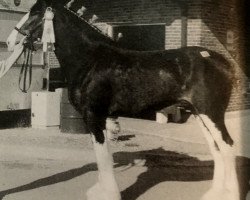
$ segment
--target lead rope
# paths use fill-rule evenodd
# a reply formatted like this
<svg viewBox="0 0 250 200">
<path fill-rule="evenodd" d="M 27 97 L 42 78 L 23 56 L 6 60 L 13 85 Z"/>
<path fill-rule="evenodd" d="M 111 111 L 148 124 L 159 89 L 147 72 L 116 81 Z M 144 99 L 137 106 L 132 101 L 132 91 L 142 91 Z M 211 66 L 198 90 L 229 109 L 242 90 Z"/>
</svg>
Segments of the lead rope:
<svg viewBox="0 0 250 200">
<path fill-rule="evenodd" d="M 24 61 L 22 65 L 19 77 L 19 88 L 23 93 L 27 93 L 31 86 L 32 80 L 32 64 L 33 52 L 34 48 L 33 45 L 32 36 L 30 37 L 31 41 L 28 43 L 28 47 L 25 47 L 24 52 Z M 53 51 L 54 49 L 55 38 L 54 34 L 53 21 L 54 15 L 51 7 L 47 7 L 44 17 L 44 28 L 42 38 L 43 46 L 43 50 L 44 52 L 48 52 L 48 44 L 50 44 L 52 48 Z M 21 30 L 17 28 L 15 28 L 16 30 L 22 34 L 27 36 L 26 33 L 21 32 Z M 27 84 L 27 76 L 29 73 L 29 79 Z"/>
<path fill-rule="evenodd" d="M 19 76 L 19 89 L 24 93 L 28 93 L 26 92 L 30 89 L 32 81 L 32 67 L 33 51 L 32 49 L 28 49 L 27 46 L 24 50 L 24 62 L 23 62 Z M 27 75 L 29 72 L 29 79 L 27 84 Z"/>
</svg>

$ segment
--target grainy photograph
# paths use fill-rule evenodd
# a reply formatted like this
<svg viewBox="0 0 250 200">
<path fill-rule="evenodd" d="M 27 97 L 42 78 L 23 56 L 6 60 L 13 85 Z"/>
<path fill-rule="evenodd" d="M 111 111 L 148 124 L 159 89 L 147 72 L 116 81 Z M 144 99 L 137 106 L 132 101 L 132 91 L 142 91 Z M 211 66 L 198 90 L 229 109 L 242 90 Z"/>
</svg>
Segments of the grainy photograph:
<svg viewBox="0 0 250 200">
<path fill-rule="evenodd" d="M 7 200 L 175 200 L 250 200 L 250 95 L 250 0 L 0 0 L 0 200 Z"/>
</svg>

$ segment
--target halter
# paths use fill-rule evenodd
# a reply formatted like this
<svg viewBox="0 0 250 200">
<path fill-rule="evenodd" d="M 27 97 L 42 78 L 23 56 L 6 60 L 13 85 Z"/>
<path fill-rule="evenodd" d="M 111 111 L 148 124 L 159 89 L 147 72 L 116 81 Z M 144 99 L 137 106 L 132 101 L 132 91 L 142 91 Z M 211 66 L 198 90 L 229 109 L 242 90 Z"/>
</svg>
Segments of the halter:
<svg viewBox="0 0 250 200">
<path fill-rule="evenodd" d="M 19 32 L 17 33 L 19 33 L 24 36 L 29 37 L 29 35 L 19 29 L 20 28 L 15 27 L 13 28 Z"/>
<path fill-rule="evenodd" d="M 34 50 L 32 34 L 38 27 L 34 29 L 28 34 L 23 31 L 19 28 L 15 27 L 14 29 L 18 31 L 21 34 L 26 37 L 28 42 L 23 46 L 25 46 L 24 51 L 24 56 L 25 58 L 23 63 L 21 69 L 19 77 L 19 87 L 22 92 L 27 93 L 28 89 L 30 89 L 31 84 L 32 80 L 32 64 L 33 52 Z M 65 9 L 72 14 L 76 16 L 82 21 L 87 24 L 99 33 L 108 38 L 109 39 L 113 40 L 110 36 L 102 32 L 99 28 L 92 24 L 91 24 L 86 20 L 80 16 L 76 13 L 71 10 L 66 6 L 64 6 Z M 45 10 L 47 11 L 51 11 L 53 14 L 53 11 L 51 7 L 49 7 Z M 48 37 L 45 37 L 45 41 L 43 42 L 48 42 L 49 44 Z M 29 77 L 28 86 L 27 83 L 27 77 L 29 73 Z M 21 86 L 22 84 L 22 88 Z"/>
<path fill-rule="evenodd" d="M 19 81 L 19 89 L 24 93 L 28 93 L 26 92 L 30 89 L 32 81 L 32 69 L 33 65 L 32 64 L 34 48 L 32 34 L 37 28 L 35 28 L 32 32 L 28 34 L 21 30 L 21 29 L 17 27 L 13 28 L 19 32 L 17 33 L 19 33 L 27 38 L 27 42 L 23 44 L 24 48 L 23 52 L 24 56 L 24 60 L 20 71 L 19 78 L 18 83 Z M 27 77 L 29 78 L 27 84 Z"/>
<path fill-rule="evenodd" d="M 31 31 L 30 32 L 29 34 L 28 34 L 21 30 L 21 28 L 15 27 L 14 28 L 15 30 L 22 35 L 28 38 L 31 38 L 32 35 L 35 30 L 39 28 L 37 27 L 36 27 Z"/>
<path fill-rule="evenodd" d="M 28 93 L 26 92 L 30 89 L 32 80 L 32 64 L 33 54 L 33 50 L 29 49 L 26 47 L 24 50 L 24 62 L 23 62 L 19 76 L 19 89 L 24 93 Z M 29 80 L 27 85 L 27 76 L 29 73 Z"/>
<path fill-rule="evenodd" d="M 23 31 L 22 32 L 20 28 L 15 27 L 15 31 L 16 30 L 21 34 L 26 37 L 27 37 L 27 43 L 24 44 L 24 52 L 23 50 L 24 56 L 24 61 L 22 65 L 19 77 L 19 88 L 22 92 L 27 93 L 27 92 L 30 88 L 32 80 L 32 62 L 34 47 L 33 45 L 34 41 L 32 35 L 34 31 L 39 27 L 37 25 L 37 27 L 30 31 L 29 35 Z M 42 40 L 43 44 L 43 49 L 45 53 L 47 50 L 47 44 L 50 43 L 54 43 L 54 33 L 52 20 L 53 20 L 53 16 L 52 17 L 52 18 L 48 15 L 48 11 L 49 12 L 53 15 L 52 9 L 51 7 L 48 7 L 45 12 L 44 17 L 44 27 Z M 27 77 L 29 77 L 28 82 L 27 84 Z M 47 21 L 51 20 L 50 21 L 50 22 Z"/>
</svg>

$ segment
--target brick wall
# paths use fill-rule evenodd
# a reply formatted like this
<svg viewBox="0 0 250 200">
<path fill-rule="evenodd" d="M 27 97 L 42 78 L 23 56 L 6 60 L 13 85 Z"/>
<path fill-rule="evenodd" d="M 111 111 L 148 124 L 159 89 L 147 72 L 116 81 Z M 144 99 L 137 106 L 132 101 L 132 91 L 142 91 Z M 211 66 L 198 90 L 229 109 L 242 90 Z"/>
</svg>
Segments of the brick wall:
<svg viewBox="0 0 250 200">
<path fill-rule="evenodd" d="M 92 15 L 95 14 L 99 17 L 99 22 L 103 22 L 108 24 L 117 23 L 146 24 L 162 23 L 166 24 L 166 41 L 165 45 L 166 49 L 177 48 L 181 47 L 181 10 L 179 1 L 167 0 L 154 0 L 156 1 L 148 0 L 142 0 L 138 1 L 130 0 L 115 0 L 111 2 L 107 1 L 94 1 L 86 0 L 83 5 L 87 8 L 87 12 L 84 18 L 91 18 Z M 82 5 L 78 5 L 79 9 Z M 197 17 L 197 14 L 193 15 Z M 198 3 L 195 4 L 199 5 Z"/>
<path fill-rule="evenodd" d="M 202 18 L 202 28 L 201 45 L 205 46 L 220 52 L 227 56 L 228 58 L 232 58 L 236 60 L 242 67 L 244 63 L 244 55 L 243 50 L 244 42 L 243 37 L 244 39 L 244 34 L 242 30 L 244 30 L 244 20 L 242 12 L 242 6 L 238 0 L 221 0 L 216 2 L 209 0 L 203 0 L 204 8 L 201 16 Z"/>
<path fill-rule="evenodd" d="M 172 25 L 166 26 L 165 41 L 165 48 L 167 49 L 171 49 L 180 48 L 181 46 L 181 21 L 180 19 L 176 19 L 170 24 Z"/>
<path fill-rule="evenodd" d="M 244 27 L 243 8 L 242 1 L 232 0 L 221 0 L 219 1 L 203 0 L 202 4 L 202 8 L 201 16 L 202 20 L 201 29 L 201 41 L 200 45 L 216 51 L 222 54 L 231 61 L 235 68 L 238 81 L 233 90 L 233 91 L 228 109 L 229 111 L 236 110 L 244 109 L 250 107 L 250 95 L 247 93 L 245 85 L 246 78 L 242 70 L 245 66 L 244 39 Z"/>
<path fill-rule="evenodd" d="M 130 0 L 99 1 L 95 0 L 85 0 L 84 4 L 80 3 L 74 6 L 75 11 L 80 8 L 84 5 L 87 9 L 84 17 L 87 19 L 91 18 L 94 13 L 99 17 L 98 26 L 107 33 L 107 30 L 104 26 L 104 24 L 110 24 L 114 23 L 117 24 L 122 23 L 141 24 L 166 23 L 166 38 L 165 47 L 166 49 L 177 48 L 181 47 L 181 12 L 180 5 L 177 1 L 167 0 L 154 0 L 156 1 L 148 0 L 142 0 L 138 1 Z"/>
<path fill-rule="evenodd" d="M 54 53 L 55 52 L 49 52 L 48 59 L 48 65 L 52 68 L 59 68 L 60 66 L 60 65 Z"/>
<path fill-rule="evenodd" d="M 138 1 L 132 0 L 123 0 L 105 1 L 89 0 L 84 1 L 84 5 L 88 10 L 89 18 L 92 14 L 96 14 L 99 18 L 101 22 L 112 22 L 141 23 L 150 23 L 167 22 L 165 23 L 171 22 L 174 18 L 180 14 L 178 3 L 175 3 L 175 1 L 169 0 L 154 0 L 156 1 L 148 0 L 142 0 Z"/>
</svg>

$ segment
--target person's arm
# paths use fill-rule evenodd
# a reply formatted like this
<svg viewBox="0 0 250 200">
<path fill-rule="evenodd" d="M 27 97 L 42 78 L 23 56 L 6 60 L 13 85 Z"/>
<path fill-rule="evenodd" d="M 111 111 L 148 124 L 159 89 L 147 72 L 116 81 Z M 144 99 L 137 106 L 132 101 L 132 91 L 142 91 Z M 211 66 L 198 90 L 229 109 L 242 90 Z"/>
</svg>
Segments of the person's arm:
<svg viewBox="0 0 250 200">
<path fill-rule="evenodd" d="M 0 62 L 0 78 L 4 76 L 8 71 L 11 67 L 17 60 L 19 58 L 23 51 L 23 43 L 25 38 L 23 38 L 20 42 L 20 43 L 15 46 L 14 49 L 13 53 L 10 56 L 10 57 L 5 60 L 1 61 Z"/>
</svg>

